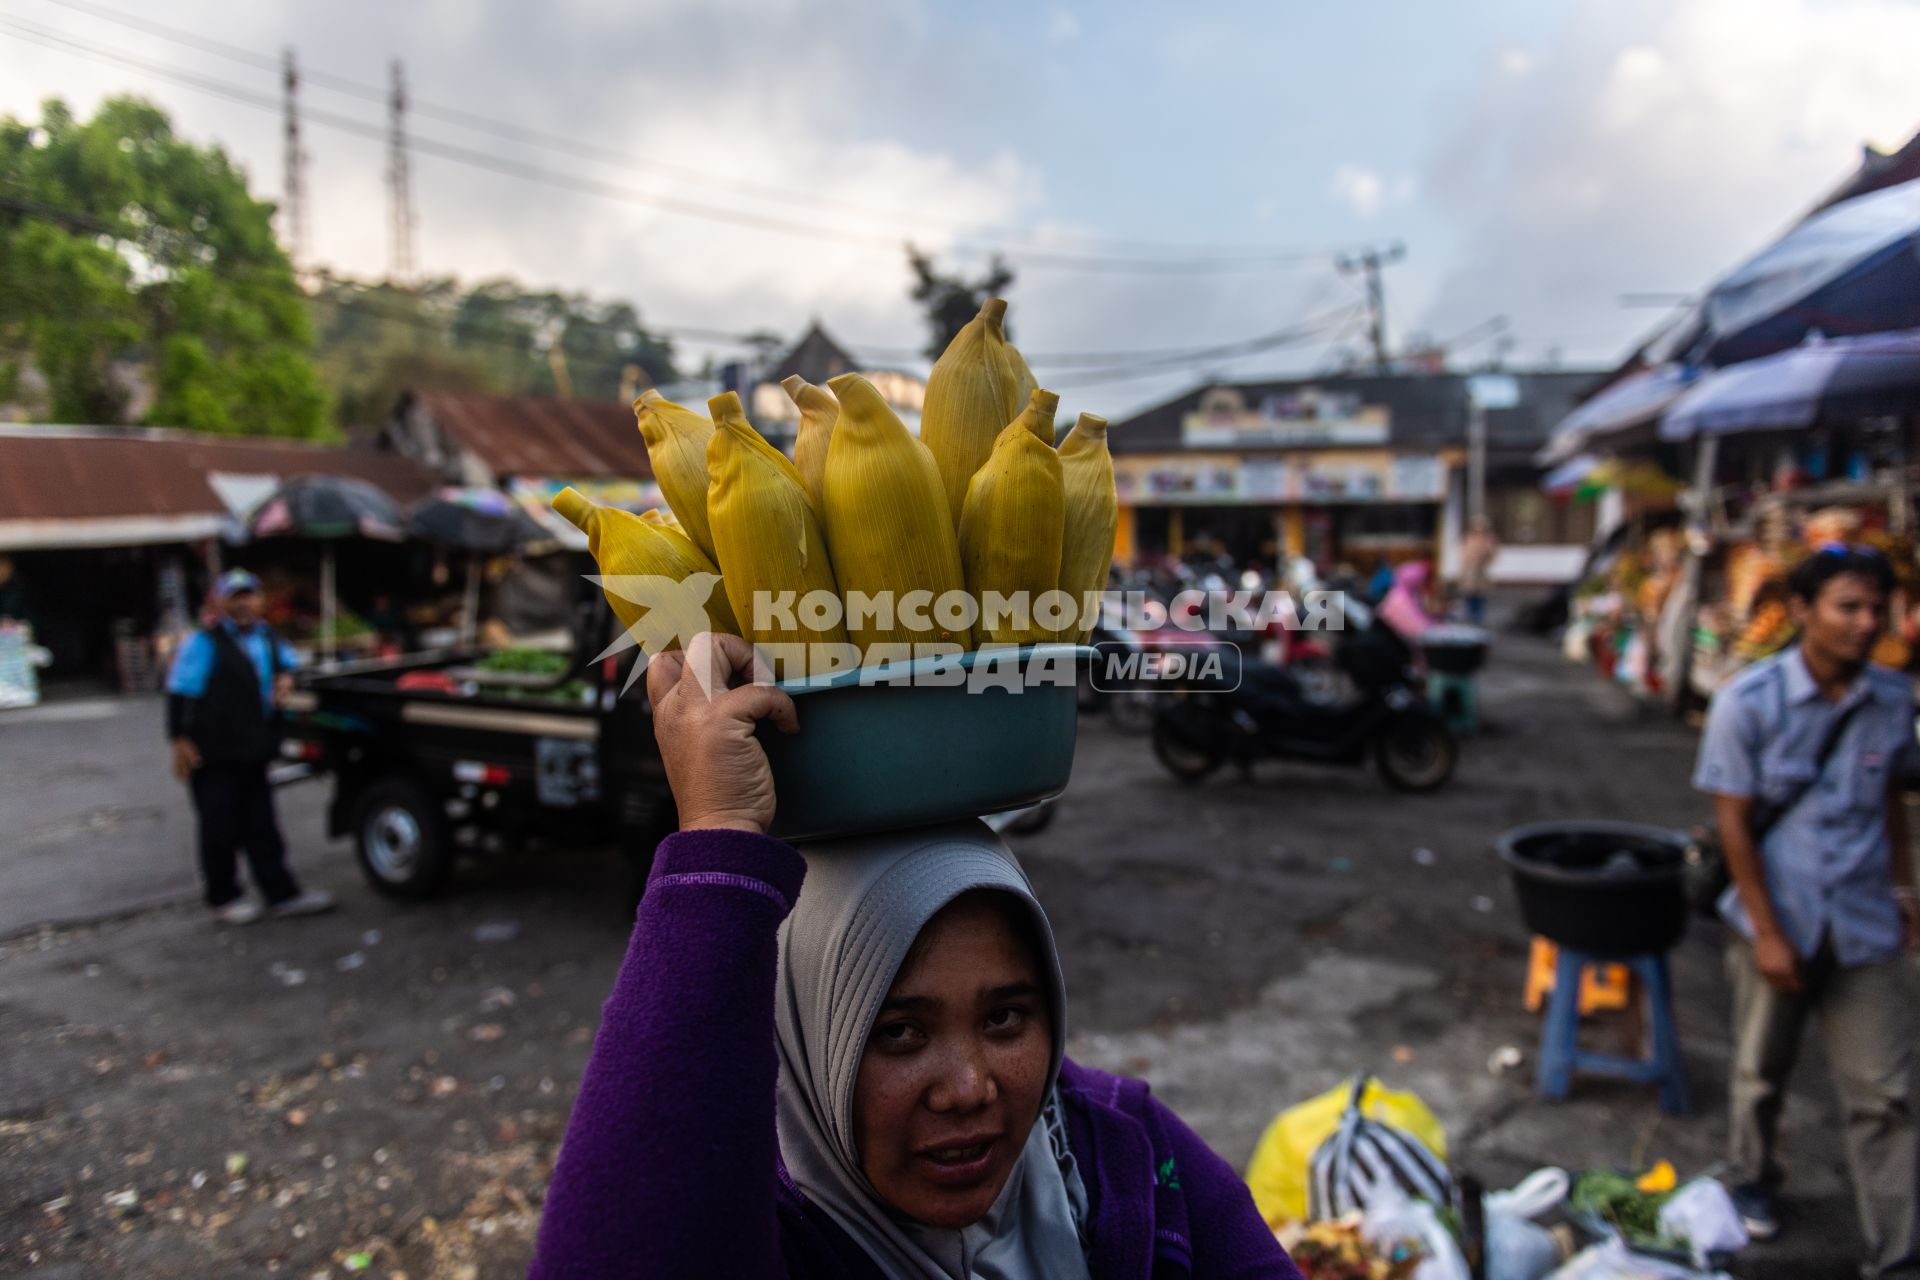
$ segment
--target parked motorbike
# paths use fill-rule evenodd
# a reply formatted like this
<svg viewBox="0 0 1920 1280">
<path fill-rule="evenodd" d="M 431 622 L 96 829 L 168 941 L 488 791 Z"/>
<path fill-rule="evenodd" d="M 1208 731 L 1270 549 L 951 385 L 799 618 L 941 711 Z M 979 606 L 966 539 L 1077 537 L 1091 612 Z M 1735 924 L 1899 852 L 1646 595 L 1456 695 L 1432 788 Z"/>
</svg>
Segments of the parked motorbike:
<svg viewBox="0 0 1920 1280">
<path fill-rule="evenodd" d="M 1333 643 L 1333 661 L 1351 683 L 1351 695 L 1336 704 L 1317 699 L 1295 671 L 1257 661 L 1231 646 L 1220 651 L 1220 667 L 1183 683 L 1177 690 L 1160 696 L 1152 732 L 1154 754 L 1168 771 L 1184 782 L 1198 782 L 1231 760 L 1247 771 L 1257 759 L 1279 758 L 1363 766 L 1370 758 L 1389 785 L 1408 792 L 1431 792 L 1450 780 L 1458 761 L 1458 743 L 1442 719 L 1428 708 L 1411 648 L 1366 606 L 1348 601 L 1344 628 Z"/>
</svg>

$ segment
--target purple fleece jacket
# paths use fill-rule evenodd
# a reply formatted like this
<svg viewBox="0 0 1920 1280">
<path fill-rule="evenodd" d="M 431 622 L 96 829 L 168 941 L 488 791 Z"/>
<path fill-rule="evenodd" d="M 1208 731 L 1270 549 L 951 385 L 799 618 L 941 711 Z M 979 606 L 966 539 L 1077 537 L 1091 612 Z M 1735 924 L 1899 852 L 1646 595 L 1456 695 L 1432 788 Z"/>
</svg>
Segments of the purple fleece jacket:
<svg viewBox="0 0 1920 1280">
<path fill-rule="evenodd" d="M 697 831 L 672 835 L 660 845 L 624 964 L 606 1004 L 547 1198 L 529 1280 L 665 1277 L 811 1280 L 815 1277 L 883 1278 L 871 1259 L 791 1182 L 780 1159 L 776 1135 L 777 1054 L 774 1030 L 777 929 L 801 890 L 806 865 L 789 845 L 768 837 L 732 831 Z M 1067 1063 L 1059 1083 L 1070 1143 L 1089 1192 L 1090 1271 L 1095 1280 L 1299 1278 L 1234 1171 L 1140 1083 Z"/>
</svg>

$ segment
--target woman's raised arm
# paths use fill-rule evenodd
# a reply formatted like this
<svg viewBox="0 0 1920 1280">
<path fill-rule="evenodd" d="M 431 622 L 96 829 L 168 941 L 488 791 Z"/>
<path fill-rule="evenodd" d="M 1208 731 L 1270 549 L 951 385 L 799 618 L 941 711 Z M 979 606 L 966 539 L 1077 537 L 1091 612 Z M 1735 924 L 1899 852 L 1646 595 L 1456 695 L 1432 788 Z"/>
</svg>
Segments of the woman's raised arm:
<svg viewBox="0 0 1920 1280">
<path fill-rule="evenodd" d="M 776 1173 L 774 1000 L 777 929 L 800 892 L 805 865 L 793 848 L 762 834 L 773 813 L 772 778 L 752 730 L 765 717 L 790 732 L 795 723 L 791 700 L 764 684 L 729 688 L 736 673 L 749 670 L 753 651 L 737 637 L 702 637 L 686 653 L 654 657 L 648 680 L 662 752 L 683 828 L 660 845 L 623 966 L 605 1008 L 549 1191 L 530 1275 L 534 1280 L 671 1275 L 780 1276 L 776 1199 Z"/>
</svg>

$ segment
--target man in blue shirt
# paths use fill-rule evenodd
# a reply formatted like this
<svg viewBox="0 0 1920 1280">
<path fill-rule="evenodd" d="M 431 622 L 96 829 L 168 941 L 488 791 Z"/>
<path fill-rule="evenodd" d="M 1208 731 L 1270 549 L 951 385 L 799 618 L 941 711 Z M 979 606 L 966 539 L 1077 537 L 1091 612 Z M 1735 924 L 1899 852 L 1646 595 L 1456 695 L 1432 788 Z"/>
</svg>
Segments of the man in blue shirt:
<svg viewBox="0 0 1920 1280">
<path fill-rule="evenodd" d="M 277 750 L 274 711 L 290 690 L 298 656 L 259 619 L 259 582 L 252 574 L 237 569 L 221 577 L 214 591 L 224 616 L 218 623 L 189 635 L 176 656 L 168 681 L 168 728 L 176 777 L 190 785 L 199 825 L 199 855 L 206 900 L 223 922 L 249 924 L 269 909 L 280 916 L 317 913 L 335 906 L 334 897 L 322 891 L 301 889 L 285 866 L 285 845 L 278 826 L 268 768 Z M 244 895 L 237 876 L 237 854 L 242 848 L 264 905 Z"/>
<path fill-rule="evenodd" d="M 1909 973 L 1901 957 L 1920 941 L 1920 921 L 1899 776 L 1915 748 L 1913 692 L 1906 677 L 1867 662 L 1882 627 L 1894 575 L 1878 552 L 1833 544 L 1795 569 L 1789 584 L 1800 639 L 1794 647 L 1743 672 L 1714 698 L 1693 784 L 1712 796 L 1732 884 L 1721 900 L 1721 912 L 1736 931 L 1726 960 L 1734 994 L 1730 1153 L 1734 1198 L 1752 1235 L 1763 1240 L 1778 1232 L 1776 1134 L 1788 1080 L 1806 1020 L 1816 1014 L 1845 1114 L 1845 1140 L 1869 1257 L 1864 1274 L 1875 1277 L 1920 1276 L 1920 1139 L 1911 1110 L 1916 1027 Z M 1779 815 L 1756 842 L 1753 822 L 1757 803 Z M 1819 761 L 1822 742 L 1838 728 L 1824 766 Z"/>
</svg>

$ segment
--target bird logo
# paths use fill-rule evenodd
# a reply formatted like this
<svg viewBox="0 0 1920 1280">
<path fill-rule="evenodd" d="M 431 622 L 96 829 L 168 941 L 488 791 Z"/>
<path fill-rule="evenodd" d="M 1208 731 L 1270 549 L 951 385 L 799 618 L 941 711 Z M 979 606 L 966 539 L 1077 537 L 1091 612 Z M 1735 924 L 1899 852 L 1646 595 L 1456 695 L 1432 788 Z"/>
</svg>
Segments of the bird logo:
<svg viewBox="0 0 1920 1280">
<path fill-rule="evenodd" d="M 609 595 L 646 610 L 596 658 L 597 662 L 638 646 L 643 656 L 635 662 L 622 691 L 623 696 L 639 679 L 646 668 L 646 659 L 671 649 L 686 649 L 698 634 L 714 629 L 705 605 L 722 578 L 712 573 L 694 572 L 681 579 L 660 575 L 585 575 Z"/>
</svg>

